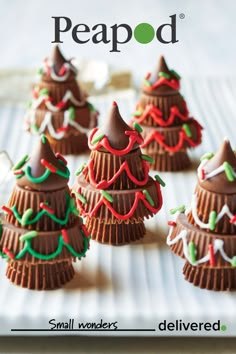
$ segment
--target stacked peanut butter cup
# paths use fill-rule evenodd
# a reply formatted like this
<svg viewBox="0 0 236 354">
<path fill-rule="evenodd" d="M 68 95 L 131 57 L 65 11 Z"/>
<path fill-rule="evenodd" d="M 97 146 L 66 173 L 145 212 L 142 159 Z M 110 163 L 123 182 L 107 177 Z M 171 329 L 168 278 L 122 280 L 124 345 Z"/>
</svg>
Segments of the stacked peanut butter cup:
<svg viewBox="0 0 236 354">
<path fill-rule="evenodd" d="M 184 207 L 173 211 L 181 211 L 176 220 L 170 222 L 171 228 L 167 239 L 167 243 L 171 248 L 174 253 L 184 258 L 186 261 L 183 271 L 185 279 L 197 286 L 211 290 L 229 290 L 236 289 L 236 156 L 229 143 L 226 139 L 215 155 L 211 153 L 205 154 L 198 169 L 198 182 L 192 200 L 190 209 L 184 213 Z"/>
<path fill-rule="evenodd" d="M 38 144 L 31 157 L 26 156 L 14 166 L 14 173 L 16 177 L 16 183 L 9 200 L 8 204 L 2 207 L 6 215 L 2 218 L 0 247 L 2 256 L 8 260 L 6 274 L 10 281 L 17 285 L 31 289 L 54 289 L 60 287 L 72 279 L 74 274 L 72 262 L 83 257 L 89 246 L 89 237 L 76 208 L 74 199 L 71 195 L 68 187 L 69 171 L 66 165 L 66 160 L 59 154 L 54 155 L 46 137 L 42 135 Z"/>
<path fill-rule="evenodd" d="M 42 68 L 39 69 L 40 79 L 38 83 L 34 88 L 32 92 L 32 99 L 29 103 L 29 107 L 25 119 L 26 129 L 34 134 L 45 134 L 49 140 L 54 151 L 65 155 L 72 154 L 79 154 L 88 150 L 87 135 L 97 124 L 97 119 L 98 113 L 92 104 L 87 101 L 87 96 L 81 89 L 76 79 L 77 71 L 71 61 L 65 59 L 61 53 L 59 47 L 55 46 L 51 56 L 45 59 Z"/>
<path fill-rule="evenodd" d="M 82 215 L 86 217 L 86 226 L 93 239 L 100 242 L 116 245 L 120 245 L 134 241 L 143 237 L 145 233 L 144 218 L 156 214 L 160 209 L 162 205 L 162 198 L 160 188 L 160 183 L 164 184 L 158 175 L 155 180 L 148 175 L 150 158 L 141 152 L 139 145 L 143 143 L 143 139 L 140 134 L 141 128 L 136 122 L 134 126 L 136 130 L 128 126 L 121 117 L 117 104 L 114 102 L 105 125 L 100 129 L 95 128 L 91 133 L 89 139 L 89 145 L 91 152 L 88 163 L 78 170 L 78 175 L 72 189 L 77 201 L 77 205 Z"/>
<path fill-rule="evenodd" d="M 178 171 L 187 168 L 190 164 L 190 160 L 187 154 L 187 149 L 195 147 L 201 143 L 201 132 L 202 128 L 197 121 L 189 116 L 187 105 L 185 100 L 179 91 L 180 87 L 180 77 L 177 72 L 169 69 L 163 56 L 161 56 L 157 67 L 152 73 L 148 73 L 145 78 L 143 83 L 141 96 L 133 116 L 133 121 L 139 123 L 143 130 L 144 141 L 141 147 L 147 154 L 153 158 L 152 169 L 162 171 Z"/>
</svg>

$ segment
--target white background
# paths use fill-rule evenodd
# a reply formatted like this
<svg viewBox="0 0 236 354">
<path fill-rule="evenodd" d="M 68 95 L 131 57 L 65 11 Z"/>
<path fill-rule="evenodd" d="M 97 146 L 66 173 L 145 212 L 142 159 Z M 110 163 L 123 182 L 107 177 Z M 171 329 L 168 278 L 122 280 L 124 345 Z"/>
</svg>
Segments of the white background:
<svg viewBox="0 0 236 354">
<path fill-rule="evenodd" d="M 85 23 L 91 27 L 97 23 L 106 23 L 111 37 L 110 26 L 114 24 L 127 23 L 133 28 L 141 22 L 148 22 L 155 28 L 163 23 L 170 21 L 169 15 L 177 14 L 177 38 L 179 42 L 175 44 L 160 44 L 157 40 L 153 40 L 150 44 L 144 45 L 137 43 L 134 38 L 128 43 L 121 46 L 121 53 L 110 53 L 110 44 L 102 44 L 94 45 L 91 41 L 83 45 L 77 44 L 72 40 L 71 31 L 63 36 L 64 42 L 62 46 L 63 51 L 69 56 L 104 60 L 116 67 L 131 69 L 138 80 L 155 65 L 158 56 L 162 53 L 166 55 L 169 65 L 174 68 L 185 76 L 205 75 L 218 76 L 231 75 L 235 73 L 236 53 L 236 23 L 235 19 L 236 5 L 235 0 L 207 0 L 203 1 L 191 0 L 121 0 L 117 1 L 101 0 L 50 0 L 0 0 L 1 53 L 0 58 L 0 68 L 13 67 L 37 67 L 43 58 L 49 54 L 54 34 L 54 22 L 51 16 L 66 16 L 71 18 L 73 25 Z M 185 14 L 185 20 L 178 19 L 180 12 Z"/>
</svg>

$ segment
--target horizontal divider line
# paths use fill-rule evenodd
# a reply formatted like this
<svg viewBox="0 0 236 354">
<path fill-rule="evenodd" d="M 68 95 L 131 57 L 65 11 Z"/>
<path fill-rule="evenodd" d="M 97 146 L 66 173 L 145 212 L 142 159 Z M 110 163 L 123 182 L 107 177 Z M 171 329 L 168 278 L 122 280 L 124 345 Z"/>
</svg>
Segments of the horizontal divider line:
<svg viewBox="0 0 236 354">
<path fill-rule="evenodd" d="M 16 331 L 23 332 L 31 332 L 29 331 L 38 332 L 61 332 L 65 331 L 68 332 L 87 331 L 91 331 L 95 332 L 102 331 L 107 332 L 105 331 L 116 332 L 121 332 L 140 331 L 147 331 L 145 332 L 152 331 L 156 331 L 156 329 L 11 329 L 12 332 L 18 332 Z"/>
</svg>

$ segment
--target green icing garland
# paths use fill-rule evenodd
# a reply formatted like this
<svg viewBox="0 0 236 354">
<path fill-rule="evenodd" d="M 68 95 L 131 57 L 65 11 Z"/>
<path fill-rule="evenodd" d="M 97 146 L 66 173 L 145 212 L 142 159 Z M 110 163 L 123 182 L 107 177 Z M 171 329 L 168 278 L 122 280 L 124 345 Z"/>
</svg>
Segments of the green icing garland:
<svg viewBox="0 0 236 354">
<path fill-rule="evenodd" d="M 13 169 L 15 172 L 17 180 L 25 175 L 27 175 L 26 176 L 30 182 L 38 184 L 38 183 L 42 183 L 52 174 L 50 173 L 54 173 L 64 178 L 68 179 L 70 175 L 70 173 L 67 167 L 60 159 L 58 160 L 61 165 L 66 168 L 66 171 L 64 172 L 60 170 L 55 167 L 50 163 L 44 159 L 42 159 L 41 162 L 44 167 L 45 165 L 45 171 L 41 176 L 37 177 L 33 177 L 31 174 L 31 168 L 30 166 L 26 166 L 25 170 L 23 169 L 19 170 L 19 174 L 17 174 L 17 172 L 16 167 Z M 20 168 L 20 165 L 25 163 L 26 161 L 22 159 L 16 166 Z"/>
<path fill-rule="evenodd" d="M 32 249 L 31 244 L 31 240 L 27 240 L 23 241 L 25 242 L 23 249 L 14 257 L 14 260 L 19 260 L 24 257 L 27 252 L 31 254 L 31 256 L 32 256 L 38 259 L 45 261 L 51 260 L 55 258 L 62 252 L 63 246 L 65 246 L 70 252 L 74 257 L 80 258 L 84 257 L 88 249 L 89 245 L 90 237 L 86 237 L 82 229 L 80 229 L 81 234 L 82 233 L 83 237 L 83 241 L 84 249 L 82 253 L 78 253 L 74 250 L 72 246 L 66 243 L 65 242 L 62 235 L 59 235 L 59 238 L 58 247 L 56 251 L 52 253 L 47 255 L 41 254 Z M 0 256 L 3 258 L 7 258 L 9 261 L 10 257 L 2 252 L 0 252 Z"/>
<path fill-rule="evenodd" d="M 50 175 L 51 174 L 50 170 L 46 169 L 43 175 L 39 177 L 33 177 L 31 174 L 31 167 L 29 166 L 27 166 L 25 170 L 25 174 L 29 181 L 35 183 L 41 183 L 45 181 Z"/>
<path fill-rule="evenodd" d="M 54 221 L 60 224 L 61 225 L 65 225 L 68 221 L 70 213 L 74 213 L 77 217 L 78 215 L 78 211 L 75 205 L 74 199 L 69 197 L 69 194 L 66 194 L 67 203 L 69 204 L 67 209 L 66 214 L 64 219 L 60 219 L 55 216 L 55 215 L 48 212 L 48 211 L 44 209 L 39 212 L 33 219 L 29 220 L 33 212 L 34 211 L 30 208 L 25 211 L 21 217 L 16 208 L 16 205 L 10 208 L 18 222 L 23 226 L 30 225 L 38 221 L 42 216 L 46 214 L 48 216 Z"/>
</svg>

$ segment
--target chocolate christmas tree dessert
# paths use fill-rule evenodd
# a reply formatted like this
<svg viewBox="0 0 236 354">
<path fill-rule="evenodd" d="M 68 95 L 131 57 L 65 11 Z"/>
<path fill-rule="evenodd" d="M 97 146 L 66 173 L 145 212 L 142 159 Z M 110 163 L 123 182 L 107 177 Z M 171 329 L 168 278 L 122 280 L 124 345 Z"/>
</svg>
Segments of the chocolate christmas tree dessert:
<svg viewBox="0 0 236 354">
<path fill-rule="evenodd" d="M 149 154 L 153 158 L 153 162 L 150 167 L 155 170 L 166 171 L 176 171 L 184 169 L 190 165 L 190 161 L 186 149 L 195 147 L 201 143 L 201 132 L 202 128 L 198 122 L 194 119 L 190 118 L 186 103 L 179 91 L 180 85 L 180 76 L 173 70 L 169 70 L 167 65 L 163 56 L 161 56 L 157 67 L 152 74 L 148 73 L 145 78 L 142 88 L 142 93 L 132 120 L 140 124 L 143 130 L 144 142 L 141 146 L 145 153 Z"/>
<path fill-rule="evenodd" d="M 171 248 L 174 253 L 184 258 L 186 261 L 183 271 L 185 279 L 197 286 L 212 290 L 227 290 L 236 289 L 236 157 L 229 143 L 226 139 L 215 155 L 211 153 L 205 154 L 198 169 L 198 183 L 194 194 L 192 200 L 190 209 L 184 213 L 184 205 L 171 211 L 173 212 L 180 211 L 176 221 L 169 222 L 171 228 L 167 239 L 167 243 Z"/>
<path fill-rule="evenodd" d="M 44 60 L 43 67 L 38 71 L 41 77 L 39 82 L 33 90 L 32 94 L 33 98 L 29 103 L 29 109 L 26 115 L 25 121 L 27 130 L 34 134 L 45 134 L 50 142 L 54 151 L 64 154 L 78 154 L 88 150 L 87 139 L 87 133 L 97 125 L 97 117 L 98 113 L 93 106 L 89 103 L 76 80 L 77 70 L 72 64 L 70 60 L 66 60 L 61 53 L 57 45 L 55 46 L 52 53 L 51 57 Z"/>
<path fill-rule="evenodd" d="M 78 214 L 74 199 L 71 195 L 68 187 L 69 171 L 66 165 L 66 160 L 59 154 L 54 155 L 46 137 L 42 135 L 37 147 L 31 157 L 25 156 L 13 169 L 16 179 L 16 183 L 7 206 L 2 207 L 6 215 L 2 220 L 0 247 L 2 257 L 6 258 L 8 262 L 6 275 L 14 284 L 37 290 L 58 288 L 73 278 L 74 272 L 72 262 L 83 257 L 88 249 L 89 243 L 88 234 Z"/>
<path fill-rule="evenodd" d="M 120 115 L 117 104 L 114 102 L 109 116 L 106 123 L 101 129 L 95 128 L 91 133 L 89 137 L 89 146 L 91 150 L 90 158 L 87 164 L 78 170 L 77 177 L 72 189 L 77 199 L 77 204 L 81 214 L 86 218 L 86 225 L 89 232 L 94 240 L 104 243 L 109 243 L 115 245 L 125 244 L 143 237 L 145 233 L 144 218 L 156 214 L 160 209 L 162 205 L 162 197 L 160 189 L 160 184 L 165 184 L 158 175 L 154 181 L 149 175 L 149 156 L 141 154 L 140 145 L 144 141 L 140 134 L 141 128 L 136 122 L 133 130 L 125 123 Z"/>
</svg>

